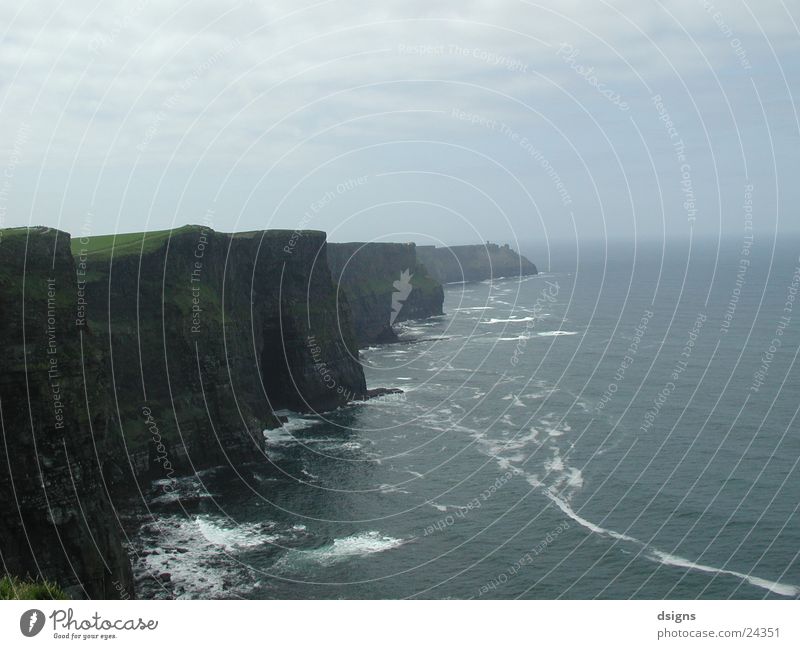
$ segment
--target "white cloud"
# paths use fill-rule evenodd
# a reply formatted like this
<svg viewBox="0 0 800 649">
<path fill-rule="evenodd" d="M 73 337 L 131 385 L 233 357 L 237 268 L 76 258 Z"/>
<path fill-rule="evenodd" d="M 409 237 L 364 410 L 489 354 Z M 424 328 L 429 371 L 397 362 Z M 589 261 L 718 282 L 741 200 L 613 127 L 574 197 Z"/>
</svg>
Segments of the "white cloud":
<svg viewBox="0 0 800 649">
<path fill-rule="evenodd" d="M 542 131 L 543 137 L 554 137 L 548 119 L 564 128 L 564 118 L 586 111 L 611 132 L 626 120 L 587 80 L 591 76 L 631 102 L 646 100 L 650 93 L 678 89 L 671 101 L 675 115 L 691 115 L 695 107 L 680 93 L 685 82 L 699 103 L 725 109 L 713 75 L 723 73 L 746 83 L 747 74 L 779 91 L 783 80 L 768 47 L 774 46 L 782 63 L 796 61 L 796 30 L 782 3 L 727 2 L 718 10 L 704 0 L 594 2 L 588 0 L 356 1 L 247 1 L 231 6 L 215 2 L 70 2 L 54 10 L 50 2 L 38 1 L 0 5 L 0 23 L 4 30 L 0 52 L 0 120 L 12 133 L 22 122 L 32 127 L 23 162 L 36 170 L 69 169 L 74 163 L 99 175 L 105 160 L 118 167 L 159 167 L 171 159 L 190 166 L 202 158 L 218 166 L 220 176 L 236 165 L 262 171 L 307 136 L 344 122 L 285 159 L 299 170 L 340 149 L 405 138 L 440 139 L 487 136 L 457 120 L 426 118 L 419 110 L 449 112 L 455 107 Z M 580 52 L 572 62 L 593 70 L 592 75 L 578 75 L 557 51 L 565 41 Z M 741 49 L 754 70 L 742 76 Z M 638 140 L 627 135 L 614 146 L 638 146 Z M 571 133 L 572 143 L 580 148 L 583 135 Z M 377 113 L 394 113 L 383 118 L 365 117 Z M 653 114 L 636 115 L 645 123 Z M 544 115 L 536 118 L 527 105 Z"/>
</svg>

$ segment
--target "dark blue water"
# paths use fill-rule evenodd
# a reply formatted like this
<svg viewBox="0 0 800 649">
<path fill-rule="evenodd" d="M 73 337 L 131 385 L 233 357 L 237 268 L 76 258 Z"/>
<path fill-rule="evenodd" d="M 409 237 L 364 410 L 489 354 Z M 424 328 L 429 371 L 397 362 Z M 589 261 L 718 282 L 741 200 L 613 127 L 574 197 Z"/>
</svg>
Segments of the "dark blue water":
<svg viewBox="0 0 800 649">
<path fill-rule="evenodd" d="M 401 386 L 406 393 L 312 417 L 294 416 L 285 429 L 268 433 L 268 458 L 245 470 L 217 469 L 181 481 L 181 502 L 153 502 L 154 517 L 136 531 L 133 548 L 140 597 L 342 598 L 796 598 L 800 595 L 800 504 L 798 410 L 800 305 L 792 300 L 800 287 L 800 241 L 763 239 L 748 247 L 744 239 L 735 241 L 579 247 L 529 253 L 543 271 L 539 277 L 447 286 L 446 316 L 404 326 L 404 342 L 363 351 L 363 361 L 370 386 Z"/>
</svg>

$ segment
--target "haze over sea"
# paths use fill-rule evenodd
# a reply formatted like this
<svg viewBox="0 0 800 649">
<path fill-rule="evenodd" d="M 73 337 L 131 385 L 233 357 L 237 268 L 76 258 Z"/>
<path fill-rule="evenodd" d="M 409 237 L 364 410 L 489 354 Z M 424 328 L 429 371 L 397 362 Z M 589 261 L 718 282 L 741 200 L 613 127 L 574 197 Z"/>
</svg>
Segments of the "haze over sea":
<svg viewBox="0 0 800 649">
<path fill-rule="evenodd" d="M 599 244 L 548 250 L 541 244 L 522 249 L 540 268 L 539 276 L 446 286 L 445 317 L 401 325 L 403 342 L 361 352 L 369 386 L 400 386 L 406 392 L 319 415 L 292 414 L 286 427 L 266 433 L 267 459 L 256 457 L 245 472 L 223 467 L 180 480 L 176 494 L 164 494 L 154 482 L 149 513 L 129 520 L 139 597 L 350 598 L 797 598 L 800 594 L 800 563 L 798 389 L 800 239 L 757 238 L 752 244 L 744 237 L 734 240 L 673 241 L 666 244 Z"/>
</svg>

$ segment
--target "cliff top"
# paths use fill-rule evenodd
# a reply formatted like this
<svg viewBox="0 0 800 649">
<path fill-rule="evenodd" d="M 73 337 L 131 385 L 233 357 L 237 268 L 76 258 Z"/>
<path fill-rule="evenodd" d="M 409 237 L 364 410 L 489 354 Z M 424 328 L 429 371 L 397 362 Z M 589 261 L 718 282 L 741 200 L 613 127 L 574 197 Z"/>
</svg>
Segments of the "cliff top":
<svg viewBox="0 0 800 649">
<path fill-rule="evenodd" d="M 44 235 L 52 233 L 69 237 L 69 233 L 57 229 L 44 226 L 20 226 L 22 227 L 0 228 L 0 240 L 20 237 L 22 235 L 36 234 L 37 235 Z"/>
<path fill-rule="evenodd" d="M 288 240 L 293 237 L 300 236 L 327 237 L 325 232 L 314 230 L 301 230 L 273 229 L 228 233 L 215 231 L 210 226 L 190 224 L 177 228 L 154 231 L 102 235 L 80 238 L 74 238 L 72 242 L 72 255 L 83 254 L 92 256 L 96 259 L 100 258 L 111 257 L 112 253 L 116 257 L 151 252 L 157 249 L 171 238 L 204 231 L 230 237 L 234 239 L 253 239 L 258 237 L 269 238 L 284 238 Z"/>
</svg>

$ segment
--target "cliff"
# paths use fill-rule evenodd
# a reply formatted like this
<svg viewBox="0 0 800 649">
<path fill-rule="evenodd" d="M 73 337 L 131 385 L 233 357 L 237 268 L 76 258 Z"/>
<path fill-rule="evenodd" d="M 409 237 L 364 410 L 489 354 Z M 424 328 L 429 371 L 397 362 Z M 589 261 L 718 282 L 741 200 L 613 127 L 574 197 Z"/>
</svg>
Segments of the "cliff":
<svg viewBox="0 0 800 649">
<path fill-rule="evenodd" d="M 319 232 L 266 231 L 234 234 L 219 233 L 203 226 L 188 226 L 177 230 L 83 239 L 73 245 L 79 276 L 85 279 L 86 309 L 82 327 L 96 334 L 104 351 L 105 369 L 116 387 L 116 406 L 122 430 L 107 454 L 106 474 L 110 483 L 127 485 L 194 471 L 215 465 L 264 460 L 263 429 L 278 425 L 274 410 L 326 411 L 368 394 L 347 310 L 336 309 L 336 295 L 327 266 L 325 233 Z"/>
<path fill-rule="evenodd" d="M 0 339 L 4 342 L 0 362 L 0 421 L 4 443 L 0 444 L 0 557 L 3 571 L 20 578 L 46 579 L 60 585 L 71 597 L 114 598 L 133 594 L 130 564 L 121 542 L 120 526 L 111 505 L 103 478 L 101 452 L 113 433 L 113 419 L 107 380 L 96 352 L 94 336 L 76 326 L 78 290 L 68 233 L 39 228 L 0 231 Z"/>
<path fill-rule="evenodd" d="M 417 256 L 421 263 L 425 265 L 432 277 L 441 283 L 479 281 L 508 277 L 534 275 L 538 272 L 536 266 L 523 256 L 519 255 L 507 245 L 503 246 L 489 243 L 483 245 L 468 245 L 448 247 L 417 246 Z"/>
<path fill-rule="evenodd" d="M 429 317 L 442 314 L 444 292 L 441 283 L 432 278 L 424 265 L 419 263 L 415 244 L 379 243 L 330 243 L 328 247 L 328 259 L 332 278 L 338 292 L 338 307 L 343 317 L 350 310 L 358 346 L 397 341 L 397 336 L 392 325 L 396 322 Z"/>
<path fill-rule="evenodd" d="M 0 330 L 5 349 L 0 358 L 0 412 L 4 444 L 0 448 L 0 514 L 4 523 L 0 552 L 4 570 L 16 578 L 43 578 L 62 586 L 69 595 L 99 598 L 132 597 L 131 572 L 115 511 L 149 490 L 155 478 L 169 492 L 176 476 L 218 465 L 265 461 L 263 429 L 279 425 L 278 410 L 327 411 L 354 400 L 386 393 L 385 389 L 367 390 L 356 344 L 395 339 L 392 323 L 442 313 L 443 289 L 419 262 L 414 244 L 328 244 L 322 231 L 271 231 L 225 234 L 200 225 L 173 230 L 71 240 L 67 233 L 41 228 L 0 231 Z"/>
</svg>

